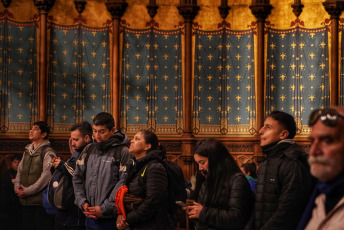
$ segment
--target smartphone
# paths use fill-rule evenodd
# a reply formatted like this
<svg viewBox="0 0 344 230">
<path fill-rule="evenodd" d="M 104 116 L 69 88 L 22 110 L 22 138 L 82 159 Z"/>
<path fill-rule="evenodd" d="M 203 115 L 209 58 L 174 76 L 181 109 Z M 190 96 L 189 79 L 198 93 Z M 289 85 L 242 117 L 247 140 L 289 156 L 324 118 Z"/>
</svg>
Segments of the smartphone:
<svg viewBox="0 0 344 230">
<path fill-rule="evenodd" d="M 182 207 L 186 207 L 187 205 L 182 201 L 176 201 L 176 204 Z"/>
</svg>

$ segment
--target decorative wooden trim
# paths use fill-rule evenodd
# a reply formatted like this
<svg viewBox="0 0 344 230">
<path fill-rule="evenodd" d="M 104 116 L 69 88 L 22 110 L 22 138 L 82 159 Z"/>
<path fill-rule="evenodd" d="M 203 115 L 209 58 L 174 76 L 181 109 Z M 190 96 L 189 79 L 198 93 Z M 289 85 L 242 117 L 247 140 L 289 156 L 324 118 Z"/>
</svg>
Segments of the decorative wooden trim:
<svg viewBox="0 0 344 230">
<path fill-rule="evenodd" d="M 293 12 L 296 17 L 299 17 L 302 12 L 302 8 L 305 6 L 301 3 L 301 0 L 294 0 L 294 4 L 291 5 L 292 9 L 293 7 Z"/>
<path fill-rule="evenodd" d="M 223 19 L 224 20 L 225 20 L 229 13 L 229 10 L 232 8 L 228 6 L 227 0 L 221 0 L 221 5 L 218 7 L 219 11 L 220 14 Z"/>
<path fill-rule="evenodd" d="M 339 76 L 338 78 L 339 70 L 339 57 L 338 59 L 339 52 L 338 48 L 339 46 L 338 41 L 339 43 L 338 34 L 338 23 L 339 17 L 342 12 L 344 8 L 344 2 L 339 0 L 326 0 L 323 4 L 323 5 L 325 9 L 331 17 L 330 16 L 331 24 L 331 55 L 330 78 L 330 105 L 333 106 L 337 106 L 339 102 L 339 92 L 338 88 L 339 84 Z"/>
<path fill-rule="evenodd" d="M 112 29 L 113 33 L 112 50 L 112 75 L 111 73 L 112 81 L 112 89 L 111 98 L 112 106 L 111 110 L 114 117 L 116 130 L 120 128 L 120 25 L 121 19 L 128 5 L 124 0 L 109 0 L 106 2 L 107 10 L 112 14 L 112 25 L 113 25 Z"/>
<path fill-rule="evenodd" d="M 3 4 L 5 8 L 9 7 L 10 3 L 11 5 L 12 0 L 1 0 L 1 1 Z"/>
<path fill-rule="evenodd" d="M 152 19 L 154 18 L 157 13 L 157 9 L 160 8 L 156 5 L 156 1 L 154 0 L 150 0 L 148 5 L 146 7 L 148 11 L 148 13 Z"/>
<path fill-rule="evenodd" d="M 55 2 L 55 0 L 34 0 L 34 4 L 38 9 L 40 12 L 40 13 L 44 11 L 44 13 L 48 13 L 53 6 Z"/>
<path fill-rule="evenodd" d="M 113 19 L 120 19 L 123 15 L 128 5 L 125 0 L 108 0 L 105 4 L 107 8 L 107 9 L 110 13 L 112 15 Z"/>
<path fill-rule="evenodd" d="M 38 82 L 39 86 L 38 99 L 39 108 L 38 114 L 39 120 L 47 121 L 47 97 L 48 99 L 47 90 L 47 80 L 48 76 L 47 71 L 48 62 L 47 57 L 47 15 L 49 11 L 54 4 L 56 0 L 34 0 L 34 5 L 38 8 L 39 12 L 40 20 L 40 37 L 39 60 L 39 73 Z"/>
<path fill-rule="evenodd" d="M 84 11 L 86 2 L 85 0 L 74 0 L 75 7 L 78 13 L 80 14 Z"/>
<path fill-rule="evenodd" d="M 253 0 L 251 5 L 248 7 L 251 9 L 252 13 L 257 19 L 257 33 L 258 39 L 257 46 L 258 53 L 256 58 L 257 62 L 257 86 L 256 99 L 257 103 L 256 108 L 256 123 L 257 131 L 264 125 L 265 104 L 264 91 L 265 93 L 264 79 L 265 73 L 264 75 L 265 68 L 264 45 L 264 24 L 267 17 L 271 12 L 272 6 L 269 2 L 269 0 L 257 1 Z"/>
</svg>

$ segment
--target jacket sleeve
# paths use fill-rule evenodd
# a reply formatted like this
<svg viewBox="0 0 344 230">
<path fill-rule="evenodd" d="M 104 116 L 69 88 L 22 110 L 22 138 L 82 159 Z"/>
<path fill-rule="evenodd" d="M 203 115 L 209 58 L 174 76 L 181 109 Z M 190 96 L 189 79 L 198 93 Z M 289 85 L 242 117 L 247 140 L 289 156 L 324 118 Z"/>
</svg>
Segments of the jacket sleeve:
<svg viewBox="0 0 344 230">
<path fill-rule="evenodd" d="M 248 182 L 244 176 L 240 174 L 234 176 L 230 192 L 228 201 L 228 205 L 221 207 L 208 207 L 204 206 L 200 213 L 199 218 L 199 222 L 202 222 L 210 227 L 218 229 L 228 229 L 229 227 L 235 229 L 243 229 L 248 220 L 250 215 L 253 202 L 253 195 Z"/>
<path fill-rule="evenodd" d="M 130 159 L 130 155 L 129 151 L 127 147 L 123 147 L 121 154 L 120 165 L 118 172 L 118 175 L 116 184 L 113 190 L 112 190 L 108 199 L 104 200 L 103 204 L 100 207 L 102 214 L 106 216 L 110 215 L 114 215 L 114 213 L 117 213 L 117 209 L 115 205 L 115 200 L 117 191 L 120 187 L 124 185 L 126 177 L 126 166 L 128 163 Z"/>
<path fill-rule="evenodd" d="M 28 196 L 35 194 L 41 191 L 47 186 L 52 175 L 50 171 L 51 164 L 50 166 L 50 164 L 52 160 L 52 157 L 56 157 L 56 154 L 52 151 L 48 151 L 45 155 L 43 161 L 43 170 L 39 179 L 33 184 L 25 188 L 24 191 L 25 195 Z"/>
<path fill-rule="evenodd" d="M 279 178 L 281 189 L 281 193 L 278 202 L 278 206 L 276 210 L 269 220 L 263 225 L 261 229 L 269 230 L 278 229 L 295 229 L 304 209 L 305 205 L 309 198 L 310 192 L 312 188 L 312 179 L 308 167 L 302 161 L 298 160 L 292 160 L 288 158 L 288 160 L 282 163 L 280 167 L 279 174 Z"/>
<path fill-rule="evenodd" d="M 167 175 L 164 166 L 160 163 L 153 163 L 149 168 L 147 172 L 146 191 L 145 197 L 143 203 L 136 209 L 128 213 L 127 217 L 127 221 L 129 225 L 137 225 L 143 222 L 147 222 L 156 214 L 155 212 L 161 204 L 162 199 L 166 196 L 168 183 L 167 180 Z"/>
<path fill-rule="evenodd" d="M 85 148 L 83 152 L 80 154 L 80 158 L 76 161 L 76 164 L 73 179 L 73 184 L 75 196 L 75 202 L 74 202 L 79 208 L 83 209 L 83 204 L 88 201 L 87 200 L 86 197 L 86 193 L 84 184 L 85 172 L 86 167 L 85 166 L 85 159 L 87 155 L 87 153 L 85 150 L 88 148 Z"/>
<path fill-rule="evenodd" d="M 20 185 L 21 175 L 23 165 L 23 161 L 25 160 L 21 160 L 18 166 L 17 174 L 15 179 L 14 190 L 15 192 L 17 189 Z M 24 157 L 26 153 L 24 151 L 22 159 L 24 159 Z"/>
</svg>

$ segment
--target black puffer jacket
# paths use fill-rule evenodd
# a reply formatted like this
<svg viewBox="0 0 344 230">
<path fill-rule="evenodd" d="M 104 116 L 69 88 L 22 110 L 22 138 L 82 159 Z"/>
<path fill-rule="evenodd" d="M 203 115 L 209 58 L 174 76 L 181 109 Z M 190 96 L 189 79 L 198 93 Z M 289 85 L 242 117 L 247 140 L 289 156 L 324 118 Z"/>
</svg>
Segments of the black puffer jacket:
<svg viewBox="0 0 344 230">
<path fill-rule="evenodd" d="M 164 166 L 160 163 L 165 154 L 159 150 L 155 150 L 150 152 L 144 157 L 137 160 L 133 166 L 129 169 L 128 178 L 126 184 L 128 188 L 128 193 L 144 199 L 143 203 L 136 209 L 127 214 L 127 221 L 131 230 L 145 229 L 150 230 L 160 230 L 162 229 L 167 230 L 174 229 L 174 224 L 168 210 L 168 191 L 167 193 L 168 179 Z M 139 178 L 145 174 L 145 179 Z M 148 163 L 150 167 L 145 167 Z M 155 162 L 149 164 L 151 161 Z"/>
<path fill-rule="evenodd" d="M 314 180 L 310 174 L 309 166 L 307 162 L 307 155 L 303 149 L 298 145 L 292 142 L 281 142 L 263 150 L 267 157 L 262 162 L 259 167 L 257 175 L 256 193 L 254 221 L 252 221 L 250 229 L 283 230 L 291 230 L 296 228 L 309 198 L 314 185 Z"/>
<path fill-rule="evenodd" d="M 205 206 L 207 198 L 207 179 L 203 184 L 199 193 L 198 202 L 203 205 L 203 209 L 201 210 L 196 228 L 197 230 L 214 229 L 225 229 L 229 230 L 236 229 L 243 229 L 249 218 L 253 204 L 253 194 L 250 188 L 248 181 L 242 173 L 237 173 L 225 184 L 224 183 L 220 193 L 215 202 L 209 207 Z M 229 184 L 231 185 L 229 189 L 227 188 L 226 184 Z"/>
</svg>

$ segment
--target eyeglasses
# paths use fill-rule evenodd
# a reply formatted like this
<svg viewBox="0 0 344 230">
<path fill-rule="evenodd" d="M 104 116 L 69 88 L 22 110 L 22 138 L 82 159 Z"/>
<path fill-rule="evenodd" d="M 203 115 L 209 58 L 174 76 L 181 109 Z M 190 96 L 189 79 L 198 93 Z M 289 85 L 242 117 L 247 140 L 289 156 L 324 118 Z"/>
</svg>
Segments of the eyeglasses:
<svg viewBox="0 0 344 230">
<path fill-rule="evenodd" d="M 318 109 L 312 112 L 309 118 L 309 123 L 308 123 L 310 127 L 314 125 L 320 117 L 321 122 L 325 125 L 328 126 L 335 126 L 337 122 L 338 119 L 340 118 L 344 119 L 344 116 L 343 116 L 336 111 L 335 109 L 328 108 L 326 109 Z"/>
</svg>

